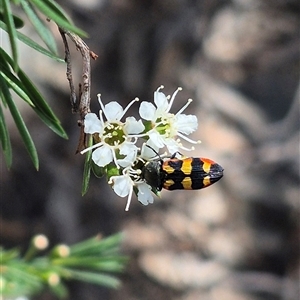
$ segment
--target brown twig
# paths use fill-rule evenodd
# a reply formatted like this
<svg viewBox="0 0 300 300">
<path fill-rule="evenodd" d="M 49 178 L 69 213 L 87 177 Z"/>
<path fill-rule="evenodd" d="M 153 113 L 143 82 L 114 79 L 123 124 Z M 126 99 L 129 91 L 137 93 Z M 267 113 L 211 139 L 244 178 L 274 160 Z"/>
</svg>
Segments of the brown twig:
<svg viewBox="0 0 300 300">
<path fill-rule="evenodd" d="M 90 62 L 90 58 L 97 59 L 98 55 L 91 51 L 85 42 L 77 35 L 73 33 L 66 31 L 60 27 L 59 30 L 63 40 L 65 48 L 65 58 L 67 65 L 67 73 L 66 73 L 70 88 L 71 93 L 70 97 L 71 99 L 72 113 L 79 112 L 80 116 L 78 123 L 81 127 L 81 131 L 78 146 L 76 152 L 77 153 L 86 148 L 86 136 L 83 129 L 84 119 L 86 114 L 90 112 L 90 98 L 91 77 Z M 76 47 L 80 52 L 82 56 L 83 63 L 82 78 L 82 83 L 80 83 L 80 87 L 79 104 L 76 98 L 76 94 L 73 82 L 72 73 L 71 58 L 69 49 L 68 44 L 66 39 L 66 35 L 72 40 Z"/>
<path fill-rule="evenodd" d="M 69 82 L 70 92 L 70 100 L 72 109 L 72 113 L 76 113 L 78 110 L 78 103 L 77 101 L 75 89 L 73 81 L 72 74 L 71 57 L 69 48 L 67 40 L 65 35 L 65 31 L 63 30 L 59 27 L 59 31 L 61 35 L 64 44 L 65 50 L 65 61 L 67 65 L 67 68 L 66 75 Z"/>
</svg>

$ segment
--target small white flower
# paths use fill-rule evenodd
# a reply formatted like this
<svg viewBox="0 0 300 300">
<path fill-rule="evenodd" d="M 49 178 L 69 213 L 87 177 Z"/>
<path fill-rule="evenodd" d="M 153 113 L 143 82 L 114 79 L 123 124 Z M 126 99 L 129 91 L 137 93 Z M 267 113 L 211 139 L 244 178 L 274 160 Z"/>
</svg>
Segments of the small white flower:
<svg viewBox="0 0 300 300">
<path fill-rule="evenodd" d="M 97 96 L 101 107 L 100 114 L 100 119 L 93 113 L 86 114 L 84 122 L 84 132 L 90 134 L 94 134 L 94 138 L 97 142 L 96 144 L 81 151 L 81 154 L 85 153 L 90 150 L 95 149 L 92 154 L 92 159 L 98 166 L 103 167 L 113 161 L 118 168 L 122 167 L 126 167 L 132 164 L 136 159 L 137 151 L 138 149 L 135 143 L 137 139 L 136 135 L 144 131 L 144 126 L 141 120 L 137 121 L 134 117 L 127 117 L 124 123 L 120 121 L 131 105 L 138 100 L 137 98 L 130 102 L 124 111 L 120 104 L 114 101 L 109 103 L 104 106 L 99 95 Z M 125 157 L 118 160 L 117 156 L 119 154 Z M 106 117 L 107 121 L 104 121 L 102 114 Z"/>
<path fill-rule="evenodd" d="M 103 131 L 103 125 L 100 121 L 96 115 L 97 114 L 91 113 L 87 113 L 85 117 L 84 128 L 85 133 L 93 134 L 94 133 Z"/>
<path fill-rule="evenodd" d="M 113 176 L 109 179 L 109 184 L 111 184 L 114 191 L 118 196 L 123 197 L 128 196 L 125 211 L 128 211 L 131 201 L 134 187 L 138 188 L 138 199 L 142 204 L 147 205 L 154 202 L 153 196 L 151 192 L 151 187 L 143 181 L 140 180 L 140 174 L 139 170 L 135 170 L 130 167 L 128 167 L 123 170 L 123 175 Z"/>
<path fill-rule="evenodd" d="M 120 166 L 125 168 L 126 167 L 131 165 L 136 159 L 137 153 L 137 149 L 138 149 L 135 145 L 133 150 L 132 144 L 126 143 L 124 143 L 120 146 L 119 151 L 120 154 L 126 156 L 122 159 L 117 159 L 117 161 Z"/>
<path fill-rule="evenodd" d="M 168 147 L 169 152 L 173 153 L 179 150 L 179 148 L 187 150 L 192 150 L 183 146 L 179 138 L 181 138 L 193 144 L 199 143 L 199 141 L 195 141 L 185 137 L 197 129 L 198 125 L 197 117 L 194 115 L 181 114 L 189 105 L 192 101 L 191 99 L 175 114 L 169 112 L 177 94 L 181 89 L 180 87 L 173 93 L 172 98 L 159 91 L 164 87 L 162 86 L 155 91 L 154 96 L 155 107 L 152 103 L 144 101 L 141 103 L 139 111 L 140 115 L 144 120 L 151 121 L 152 125 L 152 129 L 146 133 L 151 141 L 159 148 Z"/>
<path fill-rule="evenodd" d="M 179 149 L 192 150 L 182 145 L 181 140 L 182 139 L 193 144 L 200 142 L 189 139 L 187 136 L 196 130 L 198 126 L 198 121 L 195 115 L 187 115 L 182 113 L 192 101 L 191 98 L 176 114 L 170 113 L 175 98 L 181 88 L 177 89 L 172 96 L 167 96 L 160 91 L 164 86 L 160 86 L 154 93 L 154 104 L 144 101 L 140 104 L 139 113 L 143 120 L 137 120 L 133 117 L 128 117 L 122 122 L 121 120 L 129 108 L 138 100 L 137 98 L 130 102 L 124 110 L 118 102 L 114 101 L 104 105 L 99 94 L 98 99 L 101 109 L 99 113 L 99 117 L 93 113 L 86 114 L 84 122 L 84 133 L 93 135 L 93 141 L 95 144 L 80 152 L 82 154 L 93 150 L 92 155 L 93 162 L 102 168 L 113 162 L 116 167 L 109 165 L 107 172 L 112 171 L 117 175 L 110 177 L 109 182 L 116 194 L 121 197 L 127 197 L 127 203 L 124 211 L 128 211 L 131 201 L 133 193 L 137 194 L 138 201 L 145 205 L 154 202 L 152 188 L 144 178 L 143 168 L 147 162 L 160 160 L 168 153 L 158 154 L 160 149 L 166 147 L 170 153 L 176 153 Z M 144 138 L 144 143 L 138 141 L 139 137 Z M 140 150 L 136 145 L 137 141 L 142 146 Z"/>
<path fill-rule="evenodd" d="M 137 121 L 134 117 L 127 117 L 126 120 L 126 124 L 125 122 L 124 129 L 125 133 L 133 135 L 135 134 L 139 134 L 140 132 L 144 131 L 145 128 L 142 122 L 142 120 Z"/>
<path fill-rule="evenodd" d="M 152 204 L 154 201 L 154 199 L 151 190 L 151 186 L 150 186 L 144 182 L 141 182 L 136 184 L 138 189 L 138 200 L 144 205 Z"/>
</svg>

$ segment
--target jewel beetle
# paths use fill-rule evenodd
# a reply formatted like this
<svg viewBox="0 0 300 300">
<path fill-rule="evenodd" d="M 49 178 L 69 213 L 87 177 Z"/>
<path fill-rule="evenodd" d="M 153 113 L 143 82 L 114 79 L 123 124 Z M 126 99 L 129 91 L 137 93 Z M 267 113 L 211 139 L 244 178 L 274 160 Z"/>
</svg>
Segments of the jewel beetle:
<svg viewBox="0 0 300 300">
<path fill-rule="evenodd" d="M 172 157 L 166 160 L 161 159 L 147 162 L 143 165 L 141 177 L 155 190 L 160 192 L 163 188 L 169 190 L 196 190 L 208 187 L 222 178 L 224 169 L 218 164 L 210 159 L 204 158 L 189 157 L 183 158 L 176 158 L 174 154 Z"/>
</svg>

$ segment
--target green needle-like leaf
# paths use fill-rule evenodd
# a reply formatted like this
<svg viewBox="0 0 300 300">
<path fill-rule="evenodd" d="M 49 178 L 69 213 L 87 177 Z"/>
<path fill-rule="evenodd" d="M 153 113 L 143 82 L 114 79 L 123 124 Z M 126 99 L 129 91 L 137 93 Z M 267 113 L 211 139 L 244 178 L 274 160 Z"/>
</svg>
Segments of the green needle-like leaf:
<svg viewBox="0 0 300 300">
<path fill-rule="evenodd" d="M 18 29 L 24 27 L 24 23 L 22 19 L 14 15 L 11 17 L 13 17 L 14 25 L 15 23 L 15 28 Z M 0 20 L 4 20 L 4 15 L 2 11 L 0 11 Z"/>
<path fill-rule="evenodd" d="M 24 72 L 20 69 L 19 68 L 18 75 L 19 77 L 22 83 L 23 83 L 27 93 L 32 101 L 35 107 L 34 108 L 35 111 L 48 127 L 55 132 L 55 133 L 64 138 L 67 139 L 68 137 L 66 133 L 60 124 L 60 122 L 48 104 L 38 90 Z"/>
<path fill-rule="evenodd" d="M 50 129 L 55 133 L 61 137 L 65 139 L 68 139 L 68 137 L 62 126 L 61 127 L 60 123 L 55 122 L 47 117 L 43 112 L 40 112 L 37 108 L 33 107 L 33 109 L 40 118 L 47 126 Z"/>
<path fill-rule="evenodd" d="M 25 0 L 21 0 L 21 4 L 23 8 L 29 19 L 35 28 L 37 32 L 41 38 L 47 46 L 51 52 L 56 53 L 57 53 L 56 43 L 52 34 L 50 30 L 46 27 L 44 23 L 37 14 L 35 10 L 29 2 Z"/>
<path fill-rule="evenodd" d="M 92 151 L 88 151 L 85 156 L 84 170 L 83 175 L 82 192 L 81 192 L 83 197 L 86 193 L 88 189 L 89 185 L 91 171 L 91 167 L 92 159 L 91 160 L 92 155 Z M 89 138 L 89 146 L 92 145 L 93 139 L 91 135 Z"/>
<path fill-rule="evenodd" d="M 65 60 L 58 56 L 52 53 L 35 42 L 25 35 L 19 32 L 17 32 L 17 35 L 18 39 L 33 49 L 59 62 L 65 63 Z"/>
<path fill-rule="evenodd" d="M 20 80 L 23 85 L 23 91 L 27 94 L 34 106 L 32 107 L 46 125 L 57 134 L 62 137 L 66 139 L 68 138 L 67 135 L 61 125 L 59 120 L 54 113 L 48 104 L 38 90 L 24 72 L 19 68 L 17 74 Z M 13 64 L 11 57 L 0 47 L 0 59 L 2 55 L 3 60 L 11 65 Z M 6 65 L 3 66 L 7 69 Z M 2 64 L 0 61 L 0 65 Z"/>
<path fill-rule="evenodd" d="M 10 5 L 10 1 L 8 0 L 2 0 L 3 9 L 4 15 L 4 20 L 7 26 L 10 42 L 12 53 L 14 63 L 13 66 L 14 70 L 17 71 L 18 67 L 18 52 L 16 43 L 17 35 L 17 34 L 14 22 L 13 16 Z"/>
<path fill-rule="evenodd" d="M 66 282 L 76 280 L 104 286 L 110 288 L 118 288 L 121 282 L 111 274 L 123 271 L 127 258 L 118 253 L 114 253 L 114 249 L 117 245 L 112 248 L 106 243 L 110 240 L 109 245 L 113 241 L 119 243 L 121 234 L 115 235 L 102 240 L 98 237 L 86 240 L 72 246 L 60 245 L 54 246 L 50 253 L 40 256 L 34 256 L 30 261 L 26 261 L 25 256 L 20 257 L 20 251 L 16 249 L 5 250 L 0 247 L 1 267 L 0 273 L 3 283 L 1 287 L 1 295 L 7 298 L 14 298 L 18 296 L 32 296 L 36 295 L 43 290 L 48 289 L 60 299 L 66 298 L 68 294 L 68 290 Z M 61 250 L 66 247 L 69 248 L 85 249 L 85 251 L 80 251 L 80 255 L 75 256 L 71 253 L 56 251 Z M 101 252 L 95 250 L 104 243 L 108 253 L 105 255 Z M 88 248 L 92 249 L 95 255 L 89 255 Z"/>
<path fill-rule="evenodd" d="M 95 255 L 95 254 L 99 255 L 108 252 L 112 255 L 112 250 L 116 251 L 118 248 L 122 239 L 122 235 L 123 234 L 119 233 L 104 239 L 102 239 L 98 236 L 92 238 L 83 242 L 77 244 L 70 247 L 71 253 L 71 255 L 83 256 L 88 255 Z"/>
<path fill-rule="evenodd" d="M 18 78 L 11 73 L 9 69 L 3 69 L 3 71 L 0 71 L 0 74 L 6 82 L 7 85 L 21 98 L 27 103 L 31 106 L 35 107 L 34 106 L 34 105 L 29 97 L 24 91 L 25 89 L 23 85 Z"/>
<path fill-rule="evenodd" d="M 82 195 L 83 197 L 86 193 L 88 189 L 89 185 L 91 170 L 91 155 L 92 151 L 89 151 L 86 155 L 85 160 L 83 176 L 82 191 Z"/>
<path fill-rule="evenodd" d="M 0 105 L 0 139 L 2 148 L 4 155 L 5 161 L 8 169 L 10 169 L 12 162 L 12 152 L 9 134 L 4 117 L 4 116 L 1 104 Z M 1 99 L 3 97 L 3 93 L 1 91 L 0 95 Z"/>
<path fill-rule="evenodd" d="M 66 299 L 69 294 L 67 287 L 62 283 L 61 282 L 56 285 L 49 285 L 49 288 L 54 295 L 59 299 Z"/>
<path fill-rule="evenodd" d="M 75 255 L 79 256 L 90 255 L 96 252 L 98 247 L 99 247 L 99 243 L 103 241 L 100 235 L 91 238 L 82 242 L 80 242 L 74 245 L 70 246 L 70 252 L 72 256 Z"/>
<path fill-rule="evenodd" d="M 31 3 L 50 19 L 54 21 L 58 25 L 66 30 L 68 30 L 80 36 L 87 36 L 87 34 L 83 31 L 77 27 L 70 23 L 70 21 L 66 18 L 62 8 L 52 1 L 46 0 L 30 0 Z"/>
<path fill-rule="evenodd" d="M 66 63 L 65 62 L 64 59 L 61 58 L 57 56 L 51 52 L 41 46 L 35 42 L 25 35 L 17 31 L 17 38 L 24 43 L 35 50 L 57 61 Z M 1 28 L 6 31 L 8 31 L 8 29 L 5 23 L 0 20 L 0 28 Z"/>
<path fill-rule="evenodd" d="M 28 265 L 26 265 L 19 261 L 13 260 L 7 264 L 6 269 L 5 275 L 5 279 L 7 282 L 6 286 L 9 290 L 3 291 L 3 295 L 12 295 L 10 296 L 30 295 L 39 291 L 40 291 L 43 285 L 41 280 L 40 280 L 39 276 L 33 274 L 33 272 L 30 272 L 30 269 Z"/>
<path fill-rule="evenodd" d="M 75 269 L 89 269 L 97 271 L 116 272 L 120 272 L 124 270 L 124 264 L 127 260 L 127 258 L 119 256 L 107 256 L 103 257 L 99 256 L 95 256 L 89 257 L 81 256 L 75 257 L 71 256 L 65 258 L 55 259 L 51 262 L 56 265 L 67 267 Z"/>
<path fill-rule="evenodd" d="M 0 77 L 0 86 L 2 90 L 2 92 L 6 100 L 6 102 L 17 127 L 22 138 L 26 148 L 31 158 L 36 169 L 38 170 L 39 166 L 39 164 L 37 152 L 34 144 L 26 126 L 21 115 L 12 98 L 9 90 L 4 81 L 2 77 Z"/>
<path fill-rule="evenodd" d="M 92 170 L 94 175 L 98 178 L 102 178 L 106 173 L 107 175 L 108 168 L 106 167 L 101 167 L 94 163 L 95 162 L 91 160 L 91 170 Z"/>
<path fill-rule="evenodd" d="M 1 264 L 4 264 L 13 259 L 17 258 L 20 254 L 19 250 L 18 250 L 14 248 L 9 250 L 4 250 L 1 246 L 0 250 Z"/>
<path fill-rule="evenodd" d="M 77 271 L 69 269 L 64 269 L 64 273 L 63 276 L 67 279 L 71 279 L 83 281 L 90 283 L 93 283 L 99 285 L 105 286 L 107 287 L 117 289 L 120 285 L 120 281 L 115 277 L 109 275 L 98 273 L 82 271 Z"/>
</svg>

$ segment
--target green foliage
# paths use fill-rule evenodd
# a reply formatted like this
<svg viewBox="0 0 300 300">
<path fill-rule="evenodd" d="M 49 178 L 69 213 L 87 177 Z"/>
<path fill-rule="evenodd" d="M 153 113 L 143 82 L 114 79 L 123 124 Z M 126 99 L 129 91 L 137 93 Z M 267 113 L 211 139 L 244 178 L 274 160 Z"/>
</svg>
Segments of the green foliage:
<svg viewBox="0 0 300 300">
<path fill-rule="evenodd" d="M 45 249 L 39 245 L 42 238 L 45 242 L 49 241 L 43 236 L 37 236 L 33 238 L 29 248 L 22 258 L 19 250 L 14 249 L 10 250 L 0 249 L 1 262 L 0 267 L 0 294 L 4 297 L 31 296 L 36 295 L 46 289 L 48 289 L 60 299 L 64 298 L 68 296 L 68 290 L 66 286 L 66 282 L 72 280 L 77 280 L 112 288 L 118 288 L 121 282 L 111 274 L 123 271 L 127 258 L 119 254 L 120 243 L 122 238 L 119 233 L 108 238 L 102 239 L 98 236 L 71 246 L 61 245 L 56 245 L 45 256 L 35 256 L 38 252 Z"/>
<path fill-rule="evenodd" d="M 33 49 L 57 61 L 64 62 L 57 54 L 56 44 L 53 36 L 47 26 L 46 18 L 55 22 L 59 27 L 82 36 L 86 34 L 71 23 L 60 6 L 52 0 L 0 0 L 0 28 L 8 33 L 11 49 L 11 55 L 0 46 L 0 141 L 7 167 L 10 168 L 12 163 L 12 150 L 9 132 L 5 119 L 6 111 L 9 111 L 15 123 L 20 135 L 36 169 L 40 166 L 36 148 L 26 125 L 13 97 L 17 95 L 29 106 L 50 129 L 63 138 L 68 138 L 60 122 L 40 92 L 19 65 L 17 39 Z M 120 284 L 119 280 L 111 274 L 121 272 L 124 268 L 127 259 L 119 254 L 121 235 L 117 234 L 104 239 L 97 237 L 81 242 L 72 246 L 58 245 L 42 256 L 36 256 L 47 248 L 48 242 L 47 238 L 43 236 L 35 236 L 23 257 L 19 249 L 6 250 L 0 247 L 0 298 L 36 295 L 47 288 L 60 299 L 67 297 L 68 293 L 66 282 L 72 280 L 77 280 L 112 288 L 117 288 Z M 13 15 L 13 5 L 19 6 L 31 22 L 44 43 L 45 48 L 17 30 L 25 25 L 23 21 L 19 16 Z M 91 150 L 86 160 L 85 177 L 89 176 L 91 167 Z M 82 190 L 87 190 L 88 180 Z M 45 16 L 45 20 L 41 17 L 41 13 Z"/>
<path fill-rule="evenodd" d="M 8 107 L 17 127 L 22 138 L 26 148 L 29 153 L 30 156 L 36 169 L 38 169 L 38 158 L 36 149 L 30 135 L 23 119 L 12 98 L 9 90 L 3 79 L 3 78 L 0 77 L 0 87 L 2 91 L 1 94 L 4 98 Z M 8 157 L 7 162 L 11 162 L 11 155 L 12 154 L 8 153 Z M 6 154 L 5 157 L 7 158 Z M 8 134 L 7 137 L 9 137 Z M 5 148 L 8 149 L 10 148 Z"/>
<path fill-rule="evenodd" d="M 86 154 L 85 159 L 84 169 L 83 176 L 82 191 L 81 193 L 83 197 L 86 193 L 89 187 L 90 176 L 91 172 L 92 156 L 92 151 L 90 151 Z M 92 145 L 93 141 L 93 139 L 91 135 L 88 142 L 89 146 Z"/>
<path fill-rule="evenodd" d="M 64 62 L 62 58 L 58 57 L 56 45 L 54 38 L 47 25 L 46 19 L 54 21 L 59 26 L 64 29 L 82 36 L 86 36 L 85 32 L 73 25 L 61 7 L 54 0 L 20 0 L 16 1 L 0 0 L 0 28 L 8 33 L 11 49 L 11 56 L 1 47 L 0 48 L 0 109 L 0 141 L 7 167 L 10 168 L 12 163 L 12 151 L 8 128 L 5 121 L 5 109 L 9 110 L 11 114 L 22 139 L 36 169 L 38 169 L 39 164 L 37 152 L 34 143 L 18 108 L 15 103 L 13 96 L 16 94 L 29 105 L 46 125 L 57 134 L 64 138 L 68 138 L 59 120 L 54 113 L 43 96 L 21 68 L 18 59 L 18 49 L 17 40 L 19 40 L 35 50 L 57 61 Z M 20 7 L 33 25 L 37 33 L 45 44 L 45 48 L 17 30 L 25 25 L 21 17 L 13 15 L 13 5 Z M 40 17 L 41 13 L 45 16 L 45 20 Z"/>
</svg>

